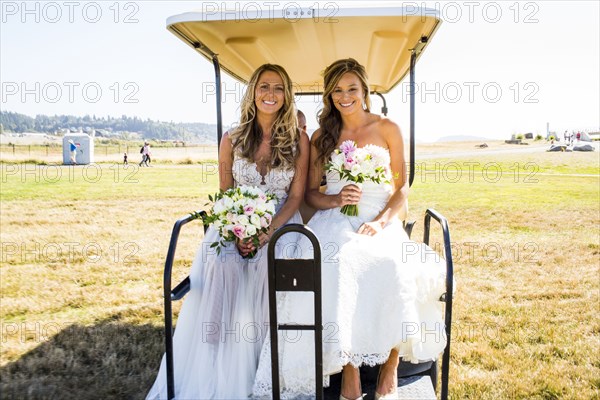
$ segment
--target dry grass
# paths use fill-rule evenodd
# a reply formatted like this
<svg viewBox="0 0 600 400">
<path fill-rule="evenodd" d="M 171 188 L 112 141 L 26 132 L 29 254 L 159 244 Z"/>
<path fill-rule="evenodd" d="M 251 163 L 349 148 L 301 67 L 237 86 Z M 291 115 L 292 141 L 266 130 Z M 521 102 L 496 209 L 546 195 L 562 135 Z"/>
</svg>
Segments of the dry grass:
<svg viewBox="0 0 600 400">
<path fill-rule="evenodd" d="M 101 164 L 102 176 L 98 182 L 85 181 L 82 167 L 75 168 L 71 182 L 68 167 L 62 167 L 62 180 L 49 183 L 39 165 L 38 183 L 33 172 L 26 176 L 3 165 L 0 209 L 2 245 L 1 290 L 2 347 L 1 352 L 1 390 L 3 398 L 142 398 L 153 380 L 162 354 L 162 270 L 173 221 L 203 204 L 207 194 L 216 188 L 216 176 L 202 165 L 165 165 L 137 170 L 134 181 L 127 182 L 122 172 L 115 183 L 113 164 Z M 418 175 L 411 192 L 410 213 L 419 219 L 412 238 L 421 239 L 423 211 L 430 206 L 445 215 L 450 223 L 458 289 L 455 295 L 450 390 L 453 399 L 599 399 L 600 381 L 599 337 L 600 184 L 598 175 L 577 177 L 559 175 L 555 172 L 598 171 L 598 155 L 540 153 L 520 157 L 518 163 L 535 162 L 551 175 L 536 174 L 537 182 L 527 183 L 507 172 L 495 183 L 476 172 L 472 183 L 466 173 L 456 182 L 432 175 Z M 202 232 L 198 224 L 185 228 L 179 242 L 176 278 L 186 276 Z M 515 159 L 508 155 L 463 160 L 511 166 Z M 440 238 L 439 231 L 434 229 L 434 242 Z"/>
</svg>

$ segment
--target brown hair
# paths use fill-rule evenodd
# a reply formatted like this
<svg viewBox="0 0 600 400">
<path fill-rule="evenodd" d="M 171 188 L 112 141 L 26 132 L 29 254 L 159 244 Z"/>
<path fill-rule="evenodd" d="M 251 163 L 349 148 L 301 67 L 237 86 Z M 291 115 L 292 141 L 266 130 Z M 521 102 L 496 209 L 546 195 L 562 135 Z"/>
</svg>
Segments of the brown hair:
<svg viewBox="0 0 600 400">
<path fill-rule="evenodd" d="M 298 145 L 300 137 L 292 88 L 292 82 L 284 68 L 274 64 L 264 64 L 255 71 L 248 82 L 248 86 L 240 105 L 241 110 L 240 123 L 230 134 L 234 153 L 237 151 L 241 156 L 251 161 L 255 161 L 253 158 L 261 143 L 263 134 L 262 130 L 256 118 L 257 112 L 255 102 L 255 91 L 260 75 L 266 71 L 273 71 L 280 75 L 284 88 L 284 103 L 278 113 L 274 122 L 271 134 L 271 167 L 283 167 L 289 168 L 294 166 L 298 151 Z"/>
<path fill-rule="evenodd" d="M 319 113 L 318 117 L 321 131 L 320 135 L 315 142 L 318 154 L 317 161 L 322 165 L 327 163 L 339 140 L 341 133 L 342 122 L 340 113 L 335 107 L 331 95 L 343 75 L 349 72 L 353 73 L 360 79 L 364 97 L 364 105 L 366 112 L 370 111 L 369 87 L 367 74 L 365 68 L 353 58 L 349 58 L 336 61 L 326 68 L 323 74 L 324 78 L 323 108 Z"/>
</svg>

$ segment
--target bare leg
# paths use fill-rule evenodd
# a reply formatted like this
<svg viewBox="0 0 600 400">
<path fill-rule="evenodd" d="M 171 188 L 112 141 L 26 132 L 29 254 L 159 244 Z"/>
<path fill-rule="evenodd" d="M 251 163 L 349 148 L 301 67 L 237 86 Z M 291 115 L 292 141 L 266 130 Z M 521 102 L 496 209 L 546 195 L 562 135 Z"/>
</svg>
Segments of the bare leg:
<svg viewBox="0 0 600 400">
<path fill-rule="evenodd" d="M 399 363 L 399 358 L 397 349 L 392 349 L 389 357 L 387 361 L 380 368 L 379 377 L 376 392 L 382 395 L 394 392 L 397 387 L 398 378 L 397 377 L 397 370 Z"/>
<path fill-rule="evenodd" d="M 342 376 L 342 380 L 341 395 L 347 399 L 355 400 L 362 396 L 361 390 L 360 379 L 360 375 L 358 369 L 353 367 L 351 364 L 348 364 L 343 367 Z"/>
</svg>

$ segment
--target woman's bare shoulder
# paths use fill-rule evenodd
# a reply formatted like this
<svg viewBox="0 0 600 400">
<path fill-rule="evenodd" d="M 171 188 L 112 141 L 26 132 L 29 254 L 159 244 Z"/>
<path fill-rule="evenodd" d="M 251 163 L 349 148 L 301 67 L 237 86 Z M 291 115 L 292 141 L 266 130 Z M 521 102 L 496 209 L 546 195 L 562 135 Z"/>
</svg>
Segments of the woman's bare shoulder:
<svg viewBox="0 0 600 400">
<path fill-rule="evenodd" d="M 322 132 L 321 128 L 319 128 L 315 131 L 314 131 L 310 138 L 310 142 L 314 144 L 319 137 L 321 136 Z"/>
<path fill-rule="evenodd" d="M 399 125 L 393 121 L 385 117 L 381 118 L 380 116 L 380 120 L 376 123 L 378 124 L 378 129 L 386 140 L 402 139 L 402 133 Z"/>
</svg>

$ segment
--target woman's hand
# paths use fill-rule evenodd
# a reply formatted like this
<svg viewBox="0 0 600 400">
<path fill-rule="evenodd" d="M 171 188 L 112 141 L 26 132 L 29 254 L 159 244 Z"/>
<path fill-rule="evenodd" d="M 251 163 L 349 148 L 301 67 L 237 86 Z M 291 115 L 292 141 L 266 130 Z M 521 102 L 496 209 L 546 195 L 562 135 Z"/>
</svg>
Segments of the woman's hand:
<svg viewBox="0 0 600 400">
<path fill-rule="evenodd" d="M 250 240 L 236 240 L 236 246 L 240 255 L 244 257 L 248 256 L 252 251 L 256 250 L 256 248 Z"/>
<path fill-rule="evenodd" d="M 354 205 L 359 203 L 362 194 L 362 190 L 358 186 L 353 184 L 345 185 L 337 196 L 337 206 L 342 207 L 346 205 Z"/>
<path fill-rule="evenodd" d="M 383 228 L 382 224 L 376 221 L 372 221 L 370 222 L 366 222 L 361 225 L 356 233 L 368 235 L 369 236 L 373 236 L 381 231 Z"/>
<path fill-rule="evenodd" d="M 269 229 L 267 233 L 262 232 L 260 233 L 258 238 L 259 240 L 259 248 L 261 248 L 267 244 L 270 239 L 272 232 L 271 228 L 269 226 Z"/>
</svg>

